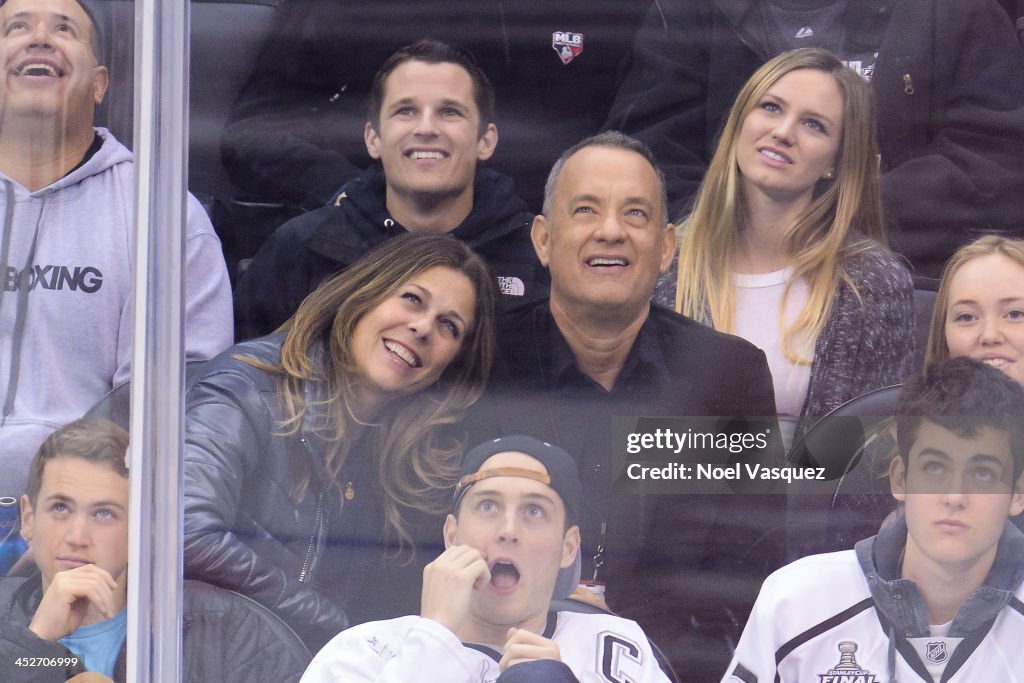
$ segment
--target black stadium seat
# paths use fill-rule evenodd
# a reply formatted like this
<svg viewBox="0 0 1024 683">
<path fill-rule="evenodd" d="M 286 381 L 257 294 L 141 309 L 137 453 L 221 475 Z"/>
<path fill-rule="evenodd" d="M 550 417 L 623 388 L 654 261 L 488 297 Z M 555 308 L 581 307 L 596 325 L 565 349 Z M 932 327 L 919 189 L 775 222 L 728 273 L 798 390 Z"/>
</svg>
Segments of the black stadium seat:
<svg viewBox="0 0 1024 683">
<path fill-rule="evenodd" d="M 878 434 L 893 414 L 900 389 L 900 384 L 875 390 L 846 402 L 815 423 L 790 451 L 786 459 L 802 467 L 824 467 L 827 481 L 806 482 L 789 487 L 791 494 L 787 499 L 787 559 L 791 561 L 807 555 L 852 547 L 852 543 L 865 528 L 876 530 L 878 524 L 895 504 L 887 495 L 875 495 L 879 491 L 885 494 L 887 484 L 880 483 L 873 475 L 871 457 L 864 457 L 865 452 L 873 454 L 886 449 L 884 435 Z M 874 512 L 861 514 L 868 507 Z"/>
<path fill-rule="evenodd" d="M 197 581 L 185 580 L 183 593 L 184 609 L 183 627 L 184 635 L 184 652 L 181 679 L 185 683 L 297 683 L 311 660 L 311 655 L 297 634 L 270 610 L 242 594 Z"/>
<path fill-rule="evenodd" d="M 87 412 L 85 416 L 101 417 L 113 422 L 126 430 L 130 430 L 130 399 L 131 381 L 126 381 L 111 390 Z M 185 390 L 199 376 L 199 372 L 205 364 L 206 360 L 198 360 L 186 363 L 185 372 Z"/>
<path fill-rule="evenodd" d="M 237 96 L 251 73 L 259 52 L 275 24 L 282 0 L 192 0 L 190 20 L 191 39 L 190 58 L 189 188 L 209 209 L 215 199 L 228 199 L 238 193 L 229 181 L 221 163 L 220 140 L 225 123 Z M 134 96 L 134 21 L 135 3 L 129 0 L 104 0 L 103 5 L 107 13 L 108 64 L 111 80 L 106 100 L 100 109 L 96 124 L 108 127 L 121 142 L 132 148 Z"/>
<path fill-rule="evenodd" d="M 854 398 L 839 406 L 817 422 L 793 447 L 787 457 L 789 461 L 800 465 L 825 467 L 827 479 L 832 480 L 841 478 L 857 465 L 866 434 L 870 434 L 874 427 L 893 414 L 901 385 L 895 385 L 874 390 Z"/>
</svg>

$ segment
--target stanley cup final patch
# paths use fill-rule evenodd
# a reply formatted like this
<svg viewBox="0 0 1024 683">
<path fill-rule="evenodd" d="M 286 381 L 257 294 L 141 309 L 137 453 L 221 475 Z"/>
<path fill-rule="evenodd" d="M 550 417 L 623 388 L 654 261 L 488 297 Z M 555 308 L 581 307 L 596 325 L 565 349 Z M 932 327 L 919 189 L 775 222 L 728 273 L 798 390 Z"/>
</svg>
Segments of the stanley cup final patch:
<svg viewBox="0 0 1024 683">
<path fill-rule="evenodd" d="M 818 674 L 819 683 L 879 683 L 877 677 L 871 672 L 860 667 L 854 657 L 859 646 L 854 642 L 850 641 L 843 641 L 838 644 L 840 655 L 840 662 L 823 674 Z"/>
<path fill-rule="evenodd" d="M 556 31 L 552 33 L 552 48 L 555 50 L 563 64 L 567 64 L 582 53 L 583 49 L 583 41 L 584 37 L 582 33 Z"/>
</svg>

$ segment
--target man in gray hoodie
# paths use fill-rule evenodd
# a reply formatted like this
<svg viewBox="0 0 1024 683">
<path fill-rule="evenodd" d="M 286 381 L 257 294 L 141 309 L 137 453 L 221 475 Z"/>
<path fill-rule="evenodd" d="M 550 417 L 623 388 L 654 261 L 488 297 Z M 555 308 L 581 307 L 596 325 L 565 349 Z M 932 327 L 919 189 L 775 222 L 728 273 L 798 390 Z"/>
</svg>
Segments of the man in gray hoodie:
<svg viewBox="0 0 1024 683">
<path fill-rule="evenodd" d="M 101 102 L 109 81 L 107 69 L 101 65 L 103 40 L 100 8 L 85 0 L 0 0 L 0 262 L 0 496 L 18 496 L 23 492 L 29 458 L 50 431 L 79 417 L 111 388 L 130 379 L 132 255 L 134 251 L 134 179 L 131 153 L 105 129 L 93 127 L 94 109 Z M 189 196 L 186 238 L 186 348 L 189 361 L 210 357 L 232 343 L 230 288 L 219 242 L 199 203 Z"/>
</svg>

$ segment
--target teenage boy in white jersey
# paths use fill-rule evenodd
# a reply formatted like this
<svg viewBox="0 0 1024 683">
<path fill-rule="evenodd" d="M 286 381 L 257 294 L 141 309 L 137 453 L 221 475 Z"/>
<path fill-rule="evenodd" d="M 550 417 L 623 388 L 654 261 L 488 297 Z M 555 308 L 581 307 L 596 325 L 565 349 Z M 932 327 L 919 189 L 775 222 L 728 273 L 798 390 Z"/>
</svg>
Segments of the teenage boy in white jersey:
<svg viewBox="0 0 1024 683">
<path fill-rule="evenodd" d="M 1024 511 L 1024 389 L 997 370 L 972 359 L 959 358 L 932 366 L 903 386 L 896 418 L 898 454 L 889 468 L 892 494 L 904 507 L 896 521 L 850 551 L 806 557 L 779 570 L 766 579 L 723 681 L 817 681 L 821 683 L 903 681 L 1021 681 L 1024 668 L 1024 535 L 1007 519 Z"/>
<path fill-rule="evenodd" d="M 574 460 L 563 449 L 527 436 L 509 436 L 483 443 L 470 451 L 463 460 L 453 508 L 444 525 L 445 552 L 425 568 L 420 615 L 363 624 L 340 633 L 318 653 L 302 679 L 302 683 L 369 681 L 471 683 L 542 681 L 548 683 L 627 681 L 651 683 L 668 681 L 655 660 L 645 634 L 636 623 L 612 615 L 549 611 L 559 573 L 573 570 L 580 541 L 577 520 L 583 495 Z"/>
</svg>

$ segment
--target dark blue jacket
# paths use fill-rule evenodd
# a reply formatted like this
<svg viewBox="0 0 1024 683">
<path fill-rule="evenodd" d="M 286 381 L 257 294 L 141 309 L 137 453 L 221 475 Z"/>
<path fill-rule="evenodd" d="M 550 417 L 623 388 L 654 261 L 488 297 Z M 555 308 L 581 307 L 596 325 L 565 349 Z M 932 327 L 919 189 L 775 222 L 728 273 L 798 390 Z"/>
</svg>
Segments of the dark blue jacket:
<svg viewBox="0 0 1024 683">
<path fill-rule="evenodd" d="M 389 215 L 385 203 L 385 179 L 381 169 L 373 167 L 345 185 L 333 204 L 295 218 L 278 228 L 264 244 L 242 277 L 235 291 L 236 339 L 243 340 L 270 333 L 290 317 L 305 297 L 325 279 L 349 266 L 378 244 L 407 231 Z M 529 235 L 532 217 L 525 204 L 515 193 L 512 179 L 487 169 L 479 169 L 474 188 L 474 203 L 470 214 L 449 233 L 464 242 L 484 258 L 498 282 L 507 309 L 546 299 L 549 280 L 547 272 L 538 261 Z"/>
</svg>

